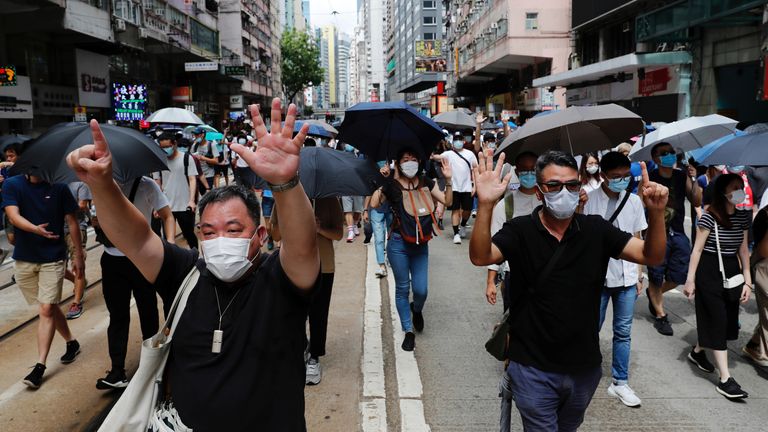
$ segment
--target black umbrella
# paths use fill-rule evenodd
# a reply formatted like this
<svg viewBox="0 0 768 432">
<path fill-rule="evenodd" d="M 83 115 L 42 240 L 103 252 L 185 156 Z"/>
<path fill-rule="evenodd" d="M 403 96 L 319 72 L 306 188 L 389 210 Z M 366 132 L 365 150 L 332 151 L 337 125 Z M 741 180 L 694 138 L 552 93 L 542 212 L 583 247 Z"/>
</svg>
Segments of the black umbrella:
<svg viewBox="0 0 768 432">
<path fill-rule="evenodd" d="M 6 147 L 13 144 L 17 144 L 21 145 L 26 142 L 31 140 L 31 137 L 24 135 L 10 134 L 12 135 L 8 135 L 0 137 L 0 153 L 4 153 Z"/>
<path fill-rule="evenodd" d="M 78 180 L 75 174 L 66 163 L 66 157 L 71 151 L 93 142 L 90 127 L 87 123 L 67 123 L 54 126 L 45 133 L 30 143 L 11 170 L 12 175 L 25 173 L 34 168 L 44 180 L 53 183 L 67 183 Z M 167 170 L 167 156 L 152 139 L 133 129 L 108 125 L 100 125 L 112 153 L 113 175 L 118 182 L 126 182 L 143 175 L 158 171 Z"/>
<path fill-rule="evenodd" d="M 375 164 L 368 160 L 355 157 L 353 153 L 334 150 L 329 148 L 315 147 L 306 147 L 301 150 L 299 174 L 302 185 L 307 195 L 312 199 L 316 199 L 334 196 L 368 196 L 381 182 L 382 178 Z"/>
<path fill-rule="evenodd" d="M 396 157 L 398 150 L 404 147 L 412 148 L 419 152 L 422 160 L 429 156 L 438 143 L 444 139 L 442 128 L 433 121 L 420 113 L 403 101 L 393 102 L 359 103 L 346 110 L 344 120 L 339 129 L 338 141 L 350 144 L 375 161 L 390 160 Z"/>
<path fill-rule="evenodd" d="M 756 166 L 768 166 L 768 132 L 747 134 L 734 137 L 721 145 L 700 161 L 704 165 L 710 166 L 715 165 L 737 166 L 741 165 Z"/>
</svg>

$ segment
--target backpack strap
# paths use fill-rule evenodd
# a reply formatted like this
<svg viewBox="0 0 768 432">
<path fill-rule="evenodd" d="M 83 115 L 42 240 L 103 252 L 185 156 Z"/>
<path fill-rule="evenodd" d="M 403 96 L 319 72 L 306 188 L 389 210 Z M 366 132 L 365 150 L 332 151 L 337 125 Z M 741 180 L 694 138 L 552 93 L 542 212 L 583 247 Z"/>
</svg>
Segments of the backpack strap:
<svg viewBox="0 0 768 432">
<path fill-rule="evenodd" d="M 419 244 L 419 236 L 420 234 L 422 239 L 425 238 L 419 219 L 419 213 L 416 207 L 415 202 L 413 198 L 412 191 L 411 189 L 407 190 L 408 194 L 412 207 L 414 215 L 417 232 L 416 239 L 416 244 Z"/>
<path fill-rule="evenodd" d="M 134 180 L 128 199 L 133 203 L 139 186 L 141 182 L 142 178 L 143 177 L 139 177 Z"/>
<path fill-rule="evenodd" d="M 514 218 L 514 192 L 507 195 L 507 196 L 503 198 L 504 200 L 505 212 L 506 220 L 510 220 Z"/>
<path fill-rule="evenodd" d="M 436 219 L 434 214 L 434 210 L 429 204 L 431 197 L 427 196 L 424 191 L 424 188 L 419 188 L 419 190 L 421 197 L 428 209 L 433 222 L 433 230 L 437 230 L 436 231 L 438 235 L 442 235 L 440 228 L 439 230 L 439 225 Z"/>
<path fill-rule="evenodd" d="M 190 155 L 187 151 L 186 153 L 185 151 L 184 156 L 183 162 L 184 166 L 184 170 L 185 178 L 189 176 L 188 171 L 189 173 L 189 160 L 191 156 Z"/>
</svg>

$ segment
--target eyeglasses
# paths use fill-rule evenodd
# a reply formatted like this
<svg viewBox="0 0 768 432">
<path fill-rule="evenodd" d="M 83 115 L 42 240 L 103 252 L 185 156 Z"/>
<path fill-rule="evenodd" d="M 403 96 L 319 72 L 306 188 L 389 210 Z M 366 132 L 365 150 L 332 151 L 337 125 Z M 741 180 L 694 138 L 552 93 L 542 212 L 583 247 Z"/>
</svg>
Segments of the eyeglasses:
<svg viewBox="0 0 768 432">
<path fill-rule="evenodd" d="M 620 176 L 608 177 L 607 176 L 608 180 L 619 181 L 631 181 L 632 177 L 629 175 L 625 176 Z"/>
<path fill-rule="evenodd" d="M 564 182 L 552 181 L 544 183 L 539 183 L 540 185 L 545 187 L 547 192 L 560 192 L 564 185 L 568 191 L 573 192 L 577 192 L 581 190 L 581 182 L 577 180 L 571 180 L 573 181 Z"/>
<path fill-rule="evenodd" d="M 670 155 L 674 155 L 675 153 L 675 152 L 671 150 L 666 150 L 668 151 L 662 151 L 658 153 L 658 156 L 662 157 Z"/>
</svg>

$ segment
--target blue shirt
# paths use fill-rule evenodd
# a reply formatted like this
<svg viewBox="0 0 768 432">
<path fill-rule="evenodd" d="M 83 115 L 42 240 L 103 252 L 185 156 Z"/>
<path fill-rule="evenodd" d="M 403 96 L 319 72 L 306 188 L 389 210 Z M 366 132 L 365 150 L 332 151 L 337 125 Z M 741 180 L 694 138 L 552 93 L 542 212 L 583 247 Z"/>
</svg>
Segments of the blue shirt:
<svg viewBox="0 0 768 432">
<path fill-rule="evenodd" d="M 5 181 L 2 193 L 3 200 L 2 205 L 3 209 L 8 206 L 18 206 L 20 215 L 36 226 L 48 222 L 47 230 L 59 236 L 55 241 L 20 229 L 15 230 L 16 240 L 13 255 L 14 260 L 37 263 L 46 263 L 59 261 L 66 258 L 66 246 L 64 234 L 65 215 L 70 214 L 74 215 L 79 208 L 66 184 L 30 183 L 26 176 L 18 175 Z"/>
<path fill-rule="evenodd" d="M 633 178 L 635 182 L 634 183 L 633 193 L 637 194 L 638 187 L 642 181 L 642 168 L 639 162 L 632 162 L 631 165 L 630 174 Z"/>
</svg>

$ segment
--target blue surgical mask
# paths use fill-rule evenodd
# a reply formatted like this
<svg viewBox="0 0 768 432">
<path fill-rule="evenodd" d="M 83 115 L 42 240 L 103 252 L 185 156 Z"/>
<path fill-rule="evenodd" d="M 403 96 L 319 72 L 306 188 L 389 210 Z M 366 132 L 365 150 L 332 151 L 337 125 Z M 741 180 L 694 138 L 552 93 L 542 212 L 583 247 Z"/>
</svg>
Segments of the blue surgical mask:
<svg viewBox="0 0 768 432">
<path fill-rule="evenodd" d="M 345 151 L 350 152 L 354 152 L 354 147 L 348 144 L 345 144 L 345 148 L 344 146 Z"/>
<path fill-rule="evenodd" d="M 378 160 L 377 165 L 380 169 L 387 165 L 387 162 L 385 161 L 379 161 Z"/>
<path fill-rule="evenodd" d="M 744 171 L 745 167 L 746 166 L 740 165 L 738 166 L 732 166 L 728 168 L 728 171 L 731 173 L 736 174 L 740 174 Z"/>
<path fill-rule="evenodd" d="M 518 177 L 520 181 L 521 187 L 528 189 L 533 188 L 536 184 L 536 176 L 534 171 L 524 171 L 519 173 Z"/>
<path fill-rule="evenodd" d="M 464 142 L 460 140 L 454 140 L 452 144 L 453 144 L 454 149 L 459 150 L 463 149 L 464 145 Z"/>
<path fill-rule="evenodd" d="M 675 165 L 677 161 L 677 157 L 674 153 L 666 155 L 660 157 L 660 164 L 662 167 L 669 168 L 673 168 Z"/>
<path fill-rule="evenodd" d="M 168 148 L 163 148 L 163 149 L 168 156 L 172 156 L 174 153 L 174 147 L 166 147 Z"/>
<path fill-rule="evenodd" d="M 631 180 L 629 176 L 621 178 L 613 179 L 608 180 L 608 188 L 612 191 L 618 193 L 623 192 L 621 191 L 626 191 L 629 185 Z"/>
</svg>

